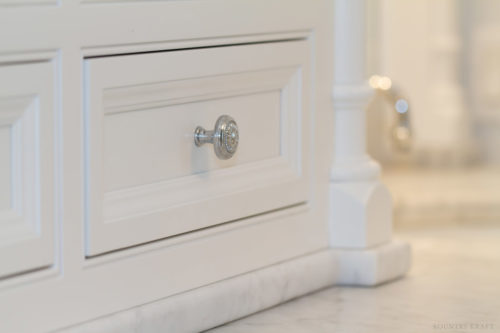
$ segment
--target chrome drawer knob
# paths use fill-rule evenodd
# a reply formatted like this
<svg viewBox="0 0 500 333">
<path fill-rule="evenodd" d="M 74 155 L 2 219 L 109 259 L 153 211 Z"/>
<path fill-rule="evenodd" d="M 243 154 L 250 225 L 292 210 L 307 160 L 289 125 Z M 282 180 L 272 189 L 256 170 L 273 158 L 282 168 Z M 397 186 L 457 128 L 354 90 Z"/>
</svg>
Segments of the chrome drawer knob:
<svg viewBox="0 0 500 333">
<path fill-rule="evenodd" d="M 239 134 L 237 125 L 234 119 L 226 115 L 222 115 L 217 119 L 214 130 L 210 131 L 205 130 L 203 127 L 199 126 L 195 129 L 194 136 L 194 141 L 196 146 L 199 147 L 206 143 L 212 143 L 214 146 L 214 150 L 217 157 L 224 160 L 232 157 L 235 153 L 237 149 L 239 141 Z"/>
</svg>

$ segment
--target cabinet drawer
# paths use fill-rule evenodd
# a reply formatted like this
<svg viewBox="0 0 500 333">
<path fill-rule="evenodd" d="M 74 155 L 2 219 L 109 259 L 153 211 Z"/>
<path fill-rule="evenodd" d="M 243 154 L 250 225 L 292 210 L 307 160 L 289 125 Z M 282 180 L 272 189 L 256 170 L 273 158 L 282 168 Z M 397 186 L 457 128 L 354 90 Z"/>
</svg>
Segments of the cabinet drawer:
<svg viewBox="0 0 500 333">
<path fill-rule="evenodd" d="M 85 60 L 85 87 L 86 255 L 92 256 L 226 222 L 307 201 L 309 194 L 308 162 L 310 65 L 308 40 L 194 49 L 118 56 L 89 58 Z M 236 120 L 239 130 L 239 146 L 234 156 L 226 160 L 217 159 L 211 144 L 198 147 L 194 144 L 194 130 L 198 125 L 211 130 L 219 115 L 228 115 Z"/>
</svg>

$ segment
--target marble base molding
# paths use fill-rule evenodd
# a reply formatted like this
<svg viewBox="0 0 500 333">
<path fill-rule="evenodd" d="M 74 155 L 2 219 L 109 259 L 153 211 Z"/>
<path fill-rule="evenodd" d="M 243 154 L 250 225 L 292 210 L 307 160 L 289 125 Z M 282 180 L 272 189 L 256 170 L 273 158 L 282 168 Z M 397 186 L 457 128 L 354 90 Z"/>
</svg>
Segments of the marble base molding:
<svg viewBox="0 0 500 333">
<path fill-rule="evenodd" d="M 361 250 L 343 249 L 328 249 L 237 276 L 183 293 L 93 320 L 82 324 L 56 331 L 59 333 L 120 333 L 187 332 L 198 332 L 218 326 L 312 292 L 338 284 L 351 285 L 374 286 L 401 276 L 408 271 L 410 259 L 410 249 L 408 243 L 394 241 L 388 244 Z"/>
<path fill-rule="evenodd" d="M 345 249 L 333 249 L 331 250 L 335 255 L 338 262 L 338 273 L 336 283 L 340 285 L 367 286 L 375 286 L 393 280 L 402 276 L 409 270 L 411 263 L 411 249 L 409 244 L 403 241 L 393 240 L 392 242 L 378 246 L 361 250 Z"/>
</svg>

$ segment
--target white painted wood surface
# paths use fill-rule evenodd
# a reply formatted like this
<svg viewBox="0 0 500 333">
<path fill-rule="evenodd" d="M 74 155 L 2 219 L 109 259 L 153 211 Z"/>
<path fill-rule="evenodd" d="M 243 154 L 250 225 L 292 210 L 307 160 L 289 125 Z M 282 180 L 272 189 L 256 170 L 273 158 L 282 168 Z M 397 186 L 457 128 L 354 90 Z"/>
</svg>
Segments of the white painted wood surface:
<svg viewBox="0 0 500 333">
<path fill-rule="evenodd" d="M 55 116 L 54 107 L 56 102 L 54 98 L 55 87 L 55 66 L 51 60 L 40 62 L 0 66 L 0 192 L 0 277 L 51 266 L 54 262 L 54 204 L 55 200 L 54 195 L 54 124 Z"/>
<path fill-rule="evenodd" d="M 372 94 L 372 90 L 366 81 L 364 68 L 366 52 L 365 10 L 366 6 L 365 0 L 336 0 L 335 5 L 335 47 L 336 51 L 333 96 L 335 111 L 335 148 L 333 162 L 330 174 L 330 243 L 332 247 L 362 249 L 390 242 L 392 230 L 392 200 L 387 188 L 380 181 L 380 165 L 366 153 L 366 107 Z M 350 31 L 349 37 L 345 36 L 345 31 Z"/>
<path fill-rule="evenodd" d="M 328 248 L 328 176 L 333 152 L 331 100 L 332 64 L 332 1 L 323 0 L 310 2 L 296 0 L 124 1 L 38 0 L 14 2 L 0 1 L 0 71 L 37 64 L 51 64 L 51 72 L 27 81 L 26 75 L 8 75 L 0 79 L 8 89 L 36 84 L 47 105 L 41 107 L 39 133 L 40 139 L 23 141 L 22 150 L 40 159 L 39 177 L 40 203 L 42 234 L 54 239 L 42 242 L 42 249 L 11 267 L 3 266 L 9 276 L 0 281 L 0 332 L 44 332 L 60 329 L 131 308 Z M 340 104 L 355 101 L 343 116 L 352 137 L 338 130 L 336 150 L 345 148 L 345 159 L 335 161 L 332 175 L 353 168 L 343 181 L 360 181 L 358 170 L 372 183 L 353 194 L 357 198 L 366 198 L 367 189 L 378 198 L 370 203 L 358 199 L 358 206 L 334 199 L 332 212 L 351 212 L 370 207 L 360 219 L 362 228 L 347 236 L 349 245 L 377 244 L 387 239 L 387 201 L 373 176 L 370 160 L 360 155 L 363 128 L 358 74 L 341 83 L 355 83 L 354 99 L 349 88 Z M 182 147 L 185 138 L 163 136 L 159 126 L 163 121 L 181 134 L 198 125 L 211 126 L 217 109 L 230 110 L 240 106 L 243 132 L 251 131 L 268 109 L 275 116 L 263 135 L 273 145 L 257 150 L 258 141 L 252 141 L 233 163 L 221 164 L 212 159 L 197 169 L 184 169 L 192 161 L 175 143 Z M 179 157 L 174 164 L 162 162 L 159 169 L 137 163 L 142 160 L 151 165 L 161 146 L 157 141 L 166 140 L 165 149 Z M 161 225 L 165 216 L 149 221 L 145 213 L 164 207 L 179 207 L 179 216 L 169 212 L 176 226 Z M 382 232 L 368 239 L 363 224 L 373 210 Z M 331 235 L 342 236 L 354 215 L 341 215 L 346 219 L 333 219 Z M 131 114 L 139 114 L 136 124 L 141 135 L 137 148 L 126 134 L 131 130 Z M 172 197 L 174 181 L 184 186 L 188 178 L 196 182 L 177 198 Z M 114 229 L 93 233 L 94 222 L 113 221 Z M 2 129 L 0 153 L 8 156 L 10 137 Z M 12 176 L 8 163 L 2 163 L 2 183 Z M 182 111 L 186 116 L 167 116 L 157 112 L 164 109 Z M 2 189 L 2 207 L 9 207 L 11 194 Z M 346 71 L 354 70 L 364 56 L 358 55 Z M 45 267 L 25 274 L 10 275 L 41 265 Z M 130 175 L 116 172 L 123 165 L 130 167 Z M 194 108 L 199 104 L 210 109 L 206 114 Z M 158 97 L 156 90 L 166 88 L 170 93 Z M 355 21 L 346 31 L 360 32 Z M 197 94 L 211 94 L 211 101 L 200 99 Z M 173 237 L 166 237 L 201 227 L 205 228 Z M 251 107 L 258 109 L 252 118 L 248 114 Z M 95 74 L 109 71 L 94 82 Z M 169 50 L 168 61 L 159 60 Z M 370 269 L 361 268 L 361 275 L 374 270 Z M 39 155 L 31 149 L 37 142 Z M 21 248 L 22 255 L 28 255 L 28 248 Z M 269 131 L 279 128 L 279 137 Z M 99 63 L 105 68 L 92 72 Z M 128 217 L 130 224 L 118 226 Z M 235 88 L 245 91 L 235 96 Z M 200 179 L 200 171 L 210 177 Z M 97 240 L 90 248 L 87 240 Z M 201 224 L 197 218 L 208 216 Z M 3 261 L 14 263 L 12 256 Z"/>
<path fill-rule="evenodd" d="M 310 72 L 310 42 L 303 40 L 255 45 L 247 45 L 85 59 L 86 121 L 87 215 L 87 255 L 94 255 L 198 229 L 279 208 L 308 201 L 308 162 L 311 158 L 308 148 Z M 239 125 L 240 141 L 235 157 L 224 161 L 218 160 L 211 146 L 195 147 L 193 137 L 194 130 L 199 124 L 211 130 L 218 116 L 224 114 L 232 116 Z"/>
<path fill-rule="evenodd" d="M 313 2 L 276 0 L 268 1 L 243 0 L 233 1 L 95 1 L 66 0 L 59 1 L 4 1 L 0 2 L 0 68 L 48 62 L 53 65 L 53 76 L 42 80 L 44 89 L 55 88 L 50 94 L 52 102 L 46 114 L 52 116 L 50 132 L 44 132 L 41 142 L 52 138 L 53 142 L 40 150 L 41 154 L 54 154 L 52 159 L 43 159 L 44 163 L 53 163 L 44 179 L 54 186 L 42 207 L 55 210 L 47 225 L 53 226 L 49 267 L 26 274 L 20 274 L 0 281 L 0 332 L 45 332 L 80 323 L 270 265 L 328 247 L 326 218 L 329 154 L 331 143 L 327 139 L 331 121 L 329 93 L 331 78 L 331 3 L 327 1 Z M 300 194 L 308 203 L 282 210 L 175 237 L 168 238 L 89 259 L 85 253 L 86 184 L 85 167 L 85 78 L 84 65 L 87 57 L 214 46 L 265 42 L 272 46 L 274 42 L 301 38 L 310 45 L 306 51 L 310 68 L 310 83 L 299 86 L 311 97 L 300 102 L 306 104 L 310 121 L 300 118 L 302 135 L 294 138 L 297 129 L 290 128 L 286 136 L 298 142 L 308 142 L 298 156 L 291 150 L 280 150 L 280 154 L 288 156 L 275 172 L 279 175 L 297 159 L 305 164 L 291 169 L 295 175 L 300 171 L 310 191 Z M 296 193 L 283 188 L 258 199 L 257 195 L 238 201 L 243 212 L 247 202 L 273 197 L 275 208 L 298 200 L 278 197 Z M 250 100 L 260 106 L 272 104 L 271 110 L 276 110 L 274 97 L 259 93 Z M 275 154 L 275 148 L 266 148 L 264 155 L 246 155 L 249 163 L 242 163 L 242 168 Z M 22 85 L 30 81 L 21 76 L 10 76 L 7 85 Z M 270 64 L 269 68 L 260 68 L 269 82 L 276 64 Z M 292 53 L 280 55 L 282 61 L 298 56 Z M 210 126 L 214 120 L 208 115 L 201 125 Z M 214 165 L 206 168 L 224 170 L 231 167 Z M 123 176 L 116 175 L 115 184 L 123 181 Z M 6 133 L 0 136 L 4 148 Z M 288 127 L 280 123 L 283 133 Z M 289 89 L 289 97 L 297 94 Z"/>
</svg>

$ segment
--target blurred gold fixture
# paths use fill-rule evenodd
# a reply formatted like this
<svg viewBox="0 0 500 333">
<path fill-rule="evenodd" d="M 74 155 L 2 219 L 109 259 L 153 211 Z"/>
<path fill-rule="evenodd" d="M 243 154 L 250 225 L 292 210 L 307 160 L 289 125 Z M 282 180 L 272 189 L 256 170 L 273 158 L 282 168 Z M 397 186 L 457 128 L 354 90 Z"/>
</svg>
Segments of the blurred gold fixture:
<svg viewBox="0 0 500 333">
<path fill-rule="evenodd" d="M 410 123 L 409 108 L 409 104 L 407 98 L 403 97 L 393 85 L 392 80 L 386 76 L 374 75 L 370 77 L 369 82 L 370 86 L 390 104 L 396 112 L 394 124 L 391 127 L 390 133 L 391 141 L 396 150 L 403 152 L 409 152 L 411 148 L 411 141 L 412 135 Z"/>
</svg>

